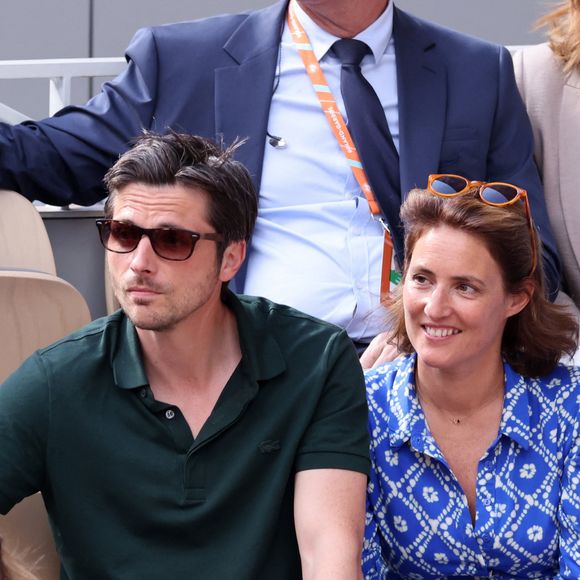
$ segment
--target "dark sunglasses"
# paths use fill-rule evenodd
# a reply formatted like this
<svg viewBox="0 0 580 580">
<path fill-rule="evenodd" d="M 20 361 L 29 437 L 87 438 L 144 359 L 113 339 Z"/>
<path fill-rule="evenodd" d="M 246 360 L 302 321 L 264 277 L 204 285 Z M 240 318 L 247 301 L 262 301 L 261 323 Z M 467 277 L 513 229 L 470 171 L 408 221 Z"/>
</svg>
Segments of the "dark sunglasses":
<svg viewBox="0 0 580 580">
<path fill-rule="evenodd" d="M 143 236 L 147 236 L 155 253 L 162 258 L 175 261 L 183 261 L 188 259 L 193 253 L 197 240 L 204 239 L 218 242 L 223 240 L 222 235 L 215 233 L 204 234 L 183 229 L 171 228 L 142 228 L 133 224 L 111 219 L 103 219 L 96 222 L 102 244 L 107 250 L 118 253 L 129 253 L 135 250 Z"/>
<path fill-rule="evenodd" d="M 529 276 L 532 276 L 536 269 L 538 259 L 536 245 L 535 229 L 528 200 L 527 191 L 514 185 L 501 182 L 493 182 L 471 181 L 461 176 L 450 174 L 434 174 L 429 176 L 427 189 L 433 194 L 442 197 L 456 197 L 477 186 L 480 200 L 487 205 L 498 207 L 503 207 L 511 205 L 522 199 L 524 203 L 527 217 L 532 249 L 532 266 Z"/>
</svg>

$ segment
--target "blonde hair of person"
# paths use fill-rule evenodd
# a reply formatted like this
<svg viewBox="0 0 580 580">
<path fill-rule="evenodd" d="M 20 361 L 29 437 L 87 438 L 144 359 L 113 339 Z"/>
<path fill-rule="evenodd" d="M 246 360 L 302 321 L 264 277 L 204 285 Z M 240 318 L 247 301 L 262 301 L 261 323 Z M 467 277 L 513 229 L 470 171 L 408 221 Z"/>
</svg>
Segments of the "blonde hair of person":
<svg viewBox="0 0 580 580">
<path fill-rule="evenodd" d="M 568 72 L 575 67 L 580 65 L 580 0 L 570 0 L 559 5 L 555 9 L 545 15 L 538 20 L 538 27 L 548 27 L 548 38 L 550 47 L 556 56 L 560 58 L 563 63 L 564 72 Z"/>
</svg>

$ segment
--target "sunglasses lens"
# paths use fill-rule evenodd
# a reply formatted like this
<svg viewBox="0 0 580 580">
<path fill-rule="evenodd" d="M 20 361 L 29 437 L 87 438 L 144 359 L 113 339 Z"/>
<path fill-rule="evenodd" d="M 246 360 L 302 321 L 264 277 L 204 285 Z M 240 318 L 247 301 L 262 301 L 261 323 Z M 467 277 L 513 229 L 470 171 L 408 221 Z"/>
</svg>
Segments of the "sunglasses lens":
<svg viewBox="0 0 580 580">
<path fill-rule="evenodd" d="M 101 235 L 107 249 L 117 252 L 129 252 L 134 250 L 138 244 L 142 234 L 138 227 L 120 222 L 113 221 L 104 224 Z"/>
<path fill-rule="evenodd" d="M 183 230 L 173 229 L 156 229 L 151 237 L 153 246 L 158 255 L 169 260 L 184 260 L 191 256 L 197 240 L 191 233 Z"/>
<path fill-rule="evenodd" d="M 489 184 L 482 188 L 480 194 L 483 200 L 491 204 L 501 205 L 513 201 L 518 195 L 518 191 L 515 187 L 508 184 Z"/>
<path fill-rule="evenodd" d="M 466 179 L 459 176 L 449 175 L 440 175 L 429 184 L 432 190 L 441 195 L 446 195 L 453 196 L 463 191 L 467 187 L 468 183 Z"/>
<path fill-rule="evenodd" d="M 154 252 L 159 256 L 166 259 L 180 261 L 188 259 L 192 254 L 200 235 L 184 230 L 169 228 L 143 229 L 137 226 L 114 220 L 103 220 L 97 222 L 100 236 L 103 246 L 108 250 L 119 253 L 130 253 L 137 248 L 143 236 L 148 236 Z"/>
</svg>

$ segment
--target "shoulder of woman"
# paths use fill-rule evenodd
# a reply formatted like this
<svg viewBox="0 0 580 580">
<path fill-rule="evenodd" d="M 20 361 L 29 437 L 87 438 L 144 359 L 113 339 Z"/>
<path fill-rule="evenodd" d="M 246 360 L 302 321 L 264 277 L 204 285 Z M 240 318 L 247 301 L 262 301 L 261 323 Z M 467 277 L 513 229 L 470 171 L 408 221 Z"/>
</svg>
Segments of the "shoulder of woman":
<svg viewBox="0 0 580 580">
<path fill-rule="evenodd" d="M 547 76 L 564 77 L 562 66 L 558 58 L 554 54 L 547 43 L 542 44 L 527 46 L 516 49 L 513 54 L 514 69 L 516 77 L 520 90 L 528 88 L 528 84 L 532 86 L 538 82 L 544 83 Z"/>
<path fill-rule="evenodd" d="M 411 354 L 401 355 L 393 360 L 373 368 L 368 369 L 364 371 L 367 387 L 372 384 L 392 384 L 396 378 L 402 374 L 407 374 L 414 370 L 414 363 L 415 355 Z"/>
<path fill-rule="evenodd" d="M 402 355 L 391 361 L 385 364 L 372 369 L 365 370 L 365 376 L 367 396 L 367 401 L 370 408 L 378 407 L 381 408 L 394 398 L 405 397 L 409 383 L 413 382 L 416 354 L 409 354 L 407 355 Z"/>
<path fill-rule="evenodd" d="M 547 376 L 531 379 L 525 379 L 528 386 L 528 392 L 535 396 L 540 403 L 548 404 L 558 410 L 574 416 L 580 423 L 580 367 L 570 364 L 559 363 Z"/>
</svg>

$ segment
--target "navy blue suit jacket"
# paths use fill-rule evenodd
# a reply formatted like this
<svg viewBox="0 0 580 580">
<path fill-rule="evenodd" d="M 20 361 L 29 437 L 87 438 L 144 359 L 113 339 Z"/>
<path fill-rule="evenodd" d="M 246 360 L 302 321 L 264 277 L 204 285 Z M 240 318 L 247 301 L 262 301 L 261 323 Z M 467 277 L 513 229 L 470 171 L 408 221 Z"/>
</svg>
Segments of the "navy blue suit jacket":
<svg viewBox="0 0 580 580">
<path fill-rule="evenodd" d="M 248 143 L 238 150 L 238 157 L 249 169 L 259 187 L 268 119 L 286 0 L 261 10 L 139 30 L 127 50 L 128 69 L 83 107 L 68 107 L 49 119 L 13 127 L 0 126 L 0 186 L 22 192 L 27 197 L 55 204 L 92 204 L 104 196 L 102 176 L 143 128 L 163 132 L 169 127 L 230 142 L 237 137 L 248 137 Z M 528 190 L 535 219 L 543 241 L 546 277 L 553 295 L 559 285 L 560 269 L 556 246 L 549 226 L 541 183 L 533 159 L 533 139 L 529 121 L 515 84 L 510 53 L 504 48 L 425 22 L 395 8 L 393 30 L 396 52 L 400 130 L 400 176 L 403 195 L 415 186 L 425 186 L 429 173 L 458 173 L 474 179 L 512 182 Z"/>
</svg>

